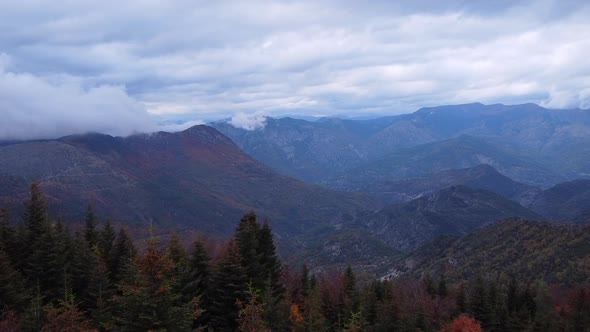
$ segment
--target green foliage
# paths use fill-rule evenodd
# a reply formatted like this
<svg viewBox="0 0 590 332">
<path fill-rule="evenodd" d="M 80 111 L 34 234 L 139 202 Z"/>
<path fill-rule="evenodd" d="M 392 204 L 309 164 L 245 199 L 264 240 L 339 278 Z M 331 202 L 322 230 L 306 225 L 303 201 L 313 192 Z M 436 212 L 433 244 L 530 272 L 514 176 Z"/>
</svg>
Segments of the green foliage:
<svg viewBox="0 0 590 332">
<path fill-rule="evenodd" d="M 98 243 L 98 235 L 96 229 L 96 224 L 97 224 L 95 215 L 93 207 L 90 205 L 88 205 L 86 215 L 84 220 L 85 226 L 84 233 L 84 237 L 87 243 L 91 247 Z"/>
<path fill-rule="evenodd" d="M 193 315 L 189 305 L 178 305 L 177 299 L 178 295 L 172 292 L 171 285 L 173 278 L 173 264 L 164 253 L 157 249 L 157 241 L 151 237 L 147 242 L 146 254 L 138 257 L 133 263 L 127 265 L 127 270 L 125 276 L 119 286 L 120 295 L 116 296 L 114 300 L 116 308 L 115 318 L 122 331 L 138 331 L 161 330 L 180 331 L 189 329 L 192 324 Z"/>
<path fill-rule="evenodd" d="M 136 249 L 132 241 L 128 235 L 124 228 L 121 228 L 118 234 L 114 244 L 111 250 L 110 257 L 110 270 L 112 279 L 116 282 L 120 281 L 122 277 L 124 272 L 136 255 Z"/>
<path fill-rule="evenodd" d="M 437 331 L 452 331 L 470 328 L 494 332 L 519 331 L 577 332 L 590 330 L 590 289 L 586 286 L 565 284 L 561 285 L 519 279 L 519 273 L 478 273 L 467 278 L 458 278 L 455 269 L 448 268 L 443 276 L 439 270 L 424 273 L 422 279 L 366 280 L 349 265 L 344 270 L 312 274 L 305 264 L 301 272 L 293 274 L 280 263 L 269 224 L 259 225 L 253 213 L 245 215 L 236 232 L 236 239 L 230 240 L 222 257 L 212 262 L 203 241 L 195 241 L 190 256 L 186 254 L 178 236 L 173 234 L 168 243 L 161 245 L 152 235 L 139 253 L 124 229 L 115 237 L 109 222 L 96 234 L 95 243 L 91 246 L 85 233 L 73 233 L 59 221 L 52 223 L 46 217 L 44 199 L 38 189 L 32 189 L 25 221 L 18 229 L 4 219 L 0 221 L 0 329 L 11 331 L 77 331 L 91 329 L 103 331 L 184 331 L 210 329 L 217 331 Z M 531 232 L 539 227 L 518 221 L 516 227 L 501 225 L 518 231 L 522 241 L 537 237 Z M 577 232 L 574 243 L 563 244 L 566 251 L 584 251 L 586 243 L 578 243 L 576 239 L 584 238 L 583 227 L 569 227 Z M 570 233 L 559 230 L 543 234 L 546 239 Z M 258 275 L 247 275 L 254 272 L 253 266 L 258 269 Z M 14 248 L 28 248 L 25 253 Z M 251 254 L 247 260 L 243 254 Z"/>
<path fill-rule="evenodd" d="M 240 254 L 240 249 L 235 241 L 231 240 L 228 245 L 227 252 L 218 265 L 212 276 L 211 282 L 210 325 L 214 328 L 220 330 L 236 330 L 238 326 L 238 314 L 239 310 L 235 301 L 244 300 L 245 296 L 247 280 L 247 276 L 242 265 L 242 258 Z"/>
</svg>

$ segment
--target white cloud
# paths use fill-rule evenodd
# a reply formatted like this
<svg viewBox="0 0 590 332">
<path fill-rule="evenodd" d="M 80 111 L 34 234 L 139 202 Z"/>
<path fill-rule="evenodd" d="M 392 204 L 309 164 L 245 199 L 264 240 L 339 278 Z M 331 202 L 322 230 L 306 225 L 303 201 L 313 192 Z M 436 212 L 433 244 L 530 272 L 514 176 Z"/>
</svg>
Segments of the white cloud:
<svg viewBox="0 0 590 332">
<path fill-rule="evenodd" d="M 2 121 L 0 121 L 0 139 L 53 138 L 66 135 L 90 132 L 99 132 L 113 135 L 124 136 L 137 132 L 149 132 L 158 130 L 177 131 L 185 129 L 189 126 L 202 123 L 202 121 L 190 122 L 177 125 L 159 125 L 156 117 L 146 112 L 144 105 L 128 95 L 123 86 L 103 85 L 84 89 L 78 80 L 66 80 L 58 83 L 27 73 L 19 73 L 5 70 L 6 66 L 10 61 L 9 56 L 0 54 L 0 109 Z"/>
<path fill-rule="evenodd" d="M 239 128 L 247 130 L 255 130 L 264 128 L 266 124 L 266 116 L 260 112 L 250 113 L 239 112 L 232 116 L 229 123 L 236 128 Z"/>
<path fill-rule="evenodd" d="M 0 1 L 0 29 L 11 33 L 0 34 L 0 51 L 12 56 L 0 58 L 4 68 L 1 79 L 21 82 L 19 91 L 9 90 L 15 95 L 29 96 L 17 103 L 14 96 L 9 98 L 13 112 L 19 111 L 21 116 L 4 117 L 4 121 L 22 119 L 34 101 L 50 105 L 61 104 L 48 91 L 53 91 L 84 116 L 60 107 L 47 107 L 43 118 L 61 131 L 87 127 L 63 120 L 70 117 L 87 119 L 110 100 L 113 111 L 103 110 L 104 118 L 117 119 L 116 113 L 128 121 L 91 120 L 97 128 L 121 133 L 153 127 L 149 114 L 191 114 L 193 118 L 208 120 L 233 116 L 242 124 L 240 113 L 259 110 L 270 116 L 296 112 L 303 114 L 348 114 L 409 112 L 423 106 L 478 101 L 486 103 L 536 102 L 549 107 L 589 107 L 587 88 L 590 84 L 590 62 L 586 59 L 590 49 L 590 5 L 583 1 L 450 1 L 418 0 L 410 2 L 373 1 L 369 4 L 352 1 L 274 1 L 270 0 L 197 2 L 185 0 L 155 1 L 58 2 L 46 0 L 23 0 L 18 2 Z M 41 95 L 33 99 L 38 85 Z M 23 126 L 17 120 L 9 127 Z M 42 132 L 50 136 L 52 130 L 46 128 Z"/>
</svg>

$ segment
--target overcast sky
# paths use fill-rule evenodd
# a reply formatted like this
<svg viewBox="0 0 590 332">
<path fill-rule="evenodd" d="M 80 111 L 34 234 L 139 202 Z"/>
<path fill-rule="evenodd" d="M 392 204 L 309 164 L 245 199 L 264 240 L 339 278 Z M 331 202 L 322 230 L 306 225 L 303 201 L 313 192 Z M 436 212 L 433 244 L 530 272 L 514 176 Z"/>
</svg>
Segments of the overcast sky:
<svg viewBox="0 0 590 332">
<path fill-rule="evenodd" d="M 512 1 L 506 0 L 466 1 L 413 0 L 402 6 L 389 1 L 197 1 L 193 0 L 93 1 L 72 0 L 48 1 L 17 0 L 0 2 L 0 138 L 53 137 L 77 132 L 96 131 L 124 135 L 136 130 L 179 129 L 173 125 L 161 126 L 161 117 L 189 119 L 194 123 L 233 116 L 236 124 L 245 123 L 249 128 L 265 115 L 364 115 L 406 113 L 425 106 L 474 102 L 511 104 L 533 102 L 552 108 L 590 107 L 590 8 L 587 1 Z"/>
</svg>

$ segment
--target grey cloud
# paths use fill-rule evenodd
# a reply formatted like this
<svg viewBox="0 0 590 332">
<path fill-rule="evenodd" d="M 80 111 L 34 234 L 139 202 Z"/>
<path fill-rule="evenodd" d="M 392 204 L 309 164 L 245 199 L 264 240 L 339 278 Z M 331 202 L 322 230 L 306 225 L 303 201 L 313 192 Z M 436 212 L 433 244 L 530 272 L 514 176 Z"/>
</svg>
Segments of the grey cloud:
<svg viewBox="0 0 590 332">
<path fill-rule="evenodd" d="M 409 2 L 377 1 L 233 1 L 152 1 L 58 2 L 23 0 L 16 3 L 0 2 L 0 29 L 11 32 L 0 34 L 0 51 L 10 55 L 11 62 L 2 73 L 2 79 L 30 77 L 28 84 L 41 84 L 45 90 L 57 89 L 56 95 L 65 94 L 66 104 L 39 113 L 39 117 L 50 120 L 92 111 L 63 111 L 67 108 L 100 109 L 106 119 L 122 112 L 130 117 L 124 128 L 110 128 L 107 121 L 96 129 L 124 132 L 153 129 L 153 118 L 145 112 L 206 120 L 259 112 L 272 116 L 297 112 L 307 115 L 406 113 L 422 106 L 478 101 L 485 102 L 536 102 L 548 107 L 589 107 L 590 63 L 586 58 L 590 48 L 589 6 L 583 1 L 510 1 L 420 0 Z M 15 111 L 21 106 L 20 114 L 31 113 L 28 103 L 17 101 L 17 90 L 10 97 L 3 93 Z M 111 112 L 95 105 L 99 92 L 101 101 L 111 99 Z M 61 131 L 78 129 L 76 123 L 66 126 L 57 124 Z M 51 103 L 60 104 L 58 99 L 40 95 Z M 73 83 L 78 90 L 66 88 Z M 13 115 L 4 119 L 19 119 Z"/>
<path fill-rule="evenodd" d="M 5 55 L 0 54 L 0 109 L 2 113 L 2 121 L 0 121 L 0 139 L 18 139 L 51 138 L 87 132 L 98 132 L 121 136 L 125 136 L 137 132 L 150 132 L 159 130 L 174 131 L 183 130 L 189 125 L 203 123 L 198 120 L 178 125 L 161 125 L 157 117 L 146 112 L 143 104 L 128 96 L 123 86 L 103 85 L 85 89 L 75 80 L 66 80 L 58 83 L 47 80 L 28 73 L 17 73 L 6 70 L 10 65 L 10 59 Z"/>
</svg>

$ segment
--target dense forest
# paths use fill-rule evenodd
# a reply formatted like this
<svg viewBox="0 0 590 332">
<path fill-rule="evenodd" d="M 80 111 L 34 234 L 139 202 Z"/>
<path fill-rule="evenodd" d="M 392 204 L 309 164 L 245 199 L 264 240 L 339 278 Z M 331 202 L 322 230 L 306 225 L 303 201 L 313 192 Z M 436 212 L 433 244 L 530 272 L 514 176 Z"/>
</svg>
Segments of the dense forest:
<svg viewBox="0 0 590 332">
<path fill-rule="evenodd" d="M 283 264 L 277 255 L 272 230 L 267 222 L 260 223 L 253 212 L 245 214 L 237 225 L 234 236 L 223 244 L 221 253 L 212 253 L 207 242 L 198 238 L 186 249 L 179 236 L 173 234 L 165 243 L 152 233 L 143 244 L 136 245 L 124 227 L 117 229 L 108 221 L 99 222 L 92 208 L 88 208 L 82 227 L 76 228 L 49 217 L 46 199 L 37 185 L 32 185 L 22 222 L 13 222 L 8 210 L 0 210 L 0 331 L 364 331 L 590 331 L 590 286 L 581 284 L 568 285 L 548 284 L 541 280 L 521 279 L 511 271 L 495 271 L 452 282 L 442 272 L 424 273 L 417 279 L 372 280 L 355 274 L 352 267 L 319 275 L 311 273 L 306 265 L 293 269 Z"/>
</svg>

